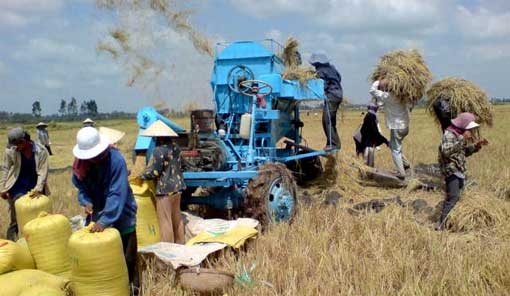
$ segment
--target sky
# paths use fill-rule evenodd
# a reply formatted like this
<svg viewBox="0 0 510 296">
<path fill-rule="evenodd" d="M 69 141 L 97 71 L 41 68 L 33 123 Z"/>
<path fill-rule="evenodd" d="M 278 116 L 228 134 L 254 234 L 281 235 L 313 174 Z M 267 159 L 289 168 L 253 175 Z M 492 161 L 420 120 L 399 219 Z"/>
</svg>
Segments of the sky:
<svg viewBox="0 0 510 296">
<path fill-rule="evenodd" d="M 344 93 L 354 104 L 368 101 L 369 76 L 379 57 L 390 50 L 406 48 L 417 48 L 422 52 L 436 80 L 451 76 L 461 77 L 473 81 L 485 90 L 490 97 L 510 97 L 510 0 L 472 0 L 468 1 L 438 0 L 194 0 L 193 6 L 195 13 L 191 19 L 197 29 L 214 40 L 229 41 L 272 38 L 281 43 L 290 35 L 299 39 L 305 60 L 313 51 L 324 50 L 342 74 Z M 15 112 L 31 112 L 31 105 L 36 99 L 40 100 L 43 114 L 56 113 L 61 99 L 76 97 L 79 101 L 95 99 L 100 111 L 108 112 L 113 110 L 134 112 L 141 107 L 163 101 L 171 108 L 181 108 L 190 102 L 197 102 L 205 106 L 212 106 L 212 93 L 209 82 L 213 60 L 196 52 L 188 39 L 166 26 L 153 27 L 158 39 L 149 52 L 159 51 L 158 58 L 165 67 L 165 71 L 156 84 L 149 87 L 138 85 L 129 88 L 126 83 L 130 75 L 123 62 L 112 58 L 110 54 L 95 51 L 97 43 L 105 38 L 116 22 L 112 15 L 96 9 L 94 0 L 0 0 L 0 110 Z"/>
</svg>

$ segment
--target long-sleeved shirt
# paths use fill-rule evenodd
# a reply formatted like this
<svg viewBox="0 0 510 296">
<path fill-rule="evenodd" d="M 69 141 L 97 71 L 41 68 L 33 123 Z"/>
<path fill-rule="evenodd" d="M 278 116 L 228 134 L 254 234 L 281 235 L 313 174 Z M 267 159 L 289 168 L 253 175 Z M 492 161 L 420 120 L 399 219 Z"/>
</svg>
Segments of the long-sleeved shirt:
<svg viewBox="0 0 510 296">
<path fill-rule="evenodd" d="M 127 166 L 123 157 L 119 151 L 115 149 L 109 148 L 109 152 L 105 159 L 97 164 L 91 164 L 87 171 L 86 175 L 80 179 L 74 174 L 71 180 L 78 190 L 78 200 L 81 206 L 93 205 L 93 214 L 88 219 L 107 227 L 111 226 L 119 230 L 122 235 L 133 230 L 136 225 L 136 216 L 137 206 L 131 189 L 128 180 L 128 173 Z"/>
<path fill-rule="evenodd" d="M 49 135 L 47 130 L 45 129 L 37 129 L 37 138 L 40 144 L 44 146 L 49 146 L 50 144 Z"/>
<path fill-rule="evenodd" d="M 158 146 L 154 149 L 152 163 L 145 171 L 140 178 L 147 180 L 152 180 L 157 179 L 156 188 L 156 195 L 165 195 L 169 193 L 178 192 L 186 188 L 181 169 L 181 162 L 180 150 L 176 144 L 166 144 L 164 145 Z"/>
<path fill-rule="evenodd" d="M 314 66 L 318 75 L 320 79 L 324 80 L 324 90 L 327 97 L 329 101 L 340 103 L 343 99 L 343 90 L 341 84 L 341 75 L 333 65 L 329 64 L 325 64 L 315 63 Z"/>
<path fill-rule="evenodd" d="M 404 129 L 408 127 L 410 119 L 409 113 L 410 108 L 409 104 L 402 103 L 395 97 L 391 93 L 379 90 L 379 81 L 375 81 L 372 86 L 369 92 L 373 97 L 376 103 L 380 106 L 384 106 L 384 109 L 386 117 L 386 126 L 390 129 Z"/>
<path fill-rule="evenodd" d="M 7 148 L 5 151 L 3 164 L 1 168 L 0 179 L 0 193 L 8 192 L 15 184 L 20 174 L 22 163 L 22 158 L 21 153 L 14 148 Z M 37 176 L 37 180 L 34 189 L 45 194 L 49 194 L 49 190 L 47 184 L 47 179 L 49 167 L 48 154 L 47 150 L 44 147 L 37 143 L 33 143 L 33 150 L 35 161 L 35 168 Z"/>
<path fill-rule="evenodd" d="M 443 175 L 447 177 L 454 175 L 460 178 L 465 178 L 466 166 L 466 158 L 479 150 L 474 144 L 467 144 L 462 135 L 459 135 L 449 130 L 446 130 L 443 135 L 441 144 L 439 147 L 439 161 Z"/>
</svg>

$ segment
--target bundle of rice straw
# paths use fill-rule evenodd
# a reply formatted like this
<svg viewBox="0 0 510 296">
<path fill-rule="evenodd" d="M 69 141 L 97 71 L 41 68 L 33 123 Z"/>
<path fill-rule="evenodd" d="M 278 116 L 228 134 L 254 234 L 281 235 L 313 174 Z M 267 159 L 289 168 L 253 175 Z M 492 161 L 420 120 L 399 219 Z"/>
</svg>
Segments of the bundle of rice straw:
<svg viewBox="0 0 510 296">
<path fill-rule="evenodd" d="M 476 231 L 493 227 L 508 223 L 509 209 L 505 201 L 488 196 L 482 192 L 469 191 L 464 193 L 461 199 L 450 213 L 447 223 L 447 227 L 451 230 L 460 232 L 465 231 Z"/>
<path fill-rule="evenodd" d="M 483 123 L 487 124 L 491 126 L 493 122 L 493 110 L 486 94 L 483 90 L 473 83 L 465 79 L 453 77 L 448 77 L 433 84 L 427 92 L 428 102 L 428 108 L 431 113 L 434 114 L 433 105 L 437 100 L 442 99 L 449 102 L 453 119 L 460 113 L 465 112 L 470 112 L 476 115 L 478 120 Z"/>
<path fill-rule="evenodd" d="M 388 82 L 388 91 L 393 94 L 396 98 L 402 102 L 414 104 L 423 97 L 427 84 L 431 82 L 432 78 L 432 74 L 418 50 L 414 49 L 410 50 L 399 50 L 390 52 L 382 56 L 369 79 L 373 82 L 385 78 Z"/>
<path fill-rule="evenodd" d="M 285 43 L 283 52 L 281 57 L 286 67 L 282 74 L 282 78 L 288 80 L 299 80 L 300 84 L 306 85 L 307 81 L 313 79 L 317 79 L 317 75 L 314 69 L 308 66 L 301 65 L 301 57 L 298 50 L 299 44 L 298 40 L 290 36 Z"/>
</svg>

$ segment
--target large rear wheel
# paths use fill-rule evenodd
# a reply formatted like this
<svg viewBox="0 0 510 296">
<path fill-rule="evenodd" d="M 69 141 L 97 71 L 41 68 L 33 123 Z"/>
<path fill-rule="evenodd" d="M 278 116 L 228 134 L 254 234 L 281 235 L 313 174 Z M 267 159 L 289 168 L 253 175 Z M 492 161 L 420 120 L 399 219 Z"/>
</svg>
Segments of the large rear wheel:
<svg viewBox="0 0 510 296">
<path fill-rule="evenodd" d="M 246 216 L 259 220 L 265 226 L 269 224 L 281 222 L 291 222 L 296 214 L 298 205 L 297 200 L 297 187 L 295 179 L 291 171 L 287 169 L 285 165 L 280 163 L 270 163 L 259 167 L 259 175 L 250 181 L 247 190 L 247 198 L 245 202 L 244 211 Z"/>
</svg>

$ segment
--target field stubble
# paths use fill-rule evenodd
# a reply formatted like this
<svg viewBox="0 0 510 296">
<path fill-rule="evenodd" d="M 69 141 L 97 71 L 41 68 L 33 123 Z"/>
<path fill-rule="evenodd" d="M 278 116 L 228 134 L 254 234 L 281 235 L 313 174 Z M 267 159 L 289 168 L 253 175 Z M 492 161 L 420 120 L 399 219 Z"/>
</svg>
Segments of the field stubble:
<svg viewBox="0 0 510 296">
<path fill-rule="evenodd" d="M 359 111 L 346 112 L 339 125 L 343 147 L 338 156 L 336 181 L 306 188 L 315 198 L 310 205 L 302 207 L 295 222 L 291 226 L 283 224 L 273 227 L 248 245 L 240 254 L 227 251 L 206 263 L 238 273 L 252 267 L 250 283 L 236 284 L 226 292 L 230 295 L 395 295 L 456 295 L 507 294 L 510 288 L 510 228 L 509 224 L 510 204 L 504 198 L 510 178 L 510 162 L 507 154 L 510 136 L 505 127 L 510 125 L 510 106 L 495 107 L 495 125 L 491 128 L 481 132 L 491 144 L 468 160 L 468 173 L 475 183 L 467 188 L 458 206 L 452 214 L 456 232 L 435 232 L 430 220 L 415 216 L 411 210 L 394 205 L 387 206 L 381 213 L 370 213 L 354 216 L 344 210 L 351 205 L 345 201 L 351 198 L 355 203 L 372 199 L 400 196 L 404 202 L 418 198 L 425 199 L 433 208 L 443 197 L 443 193 L 363 187 L 356 183 L 356 172 L 351 166 L 355 156 L 352 135 L 363 119 Z M 76 201 L 76 191 L 71 183 L 72 148 L 79 123 L 66 123 L 49 130 L 55 154 L 50 161 L 52 170 L 49 179 L 55 211 L 70 216 L 82 213 Z M 404 144 L 404 152 L 413 164 L 436 162 L 440 133 L 438 128 L 422 108 L 413 112 L 410 133 Z M 144 273 L 144 290 L 149 295 L 187 294 L 172 286 L 175 277 L 169 272 L 157 272 L 153 266 Z M 138 131 L 134 121 L 109 121 L 102 124 L 127 132 L 119 148 L 131 165 L 131 149 Z M 320 148 L 325 144 L 319 117 L 312 114 L 303 118 L 305 122 L 304 136 L 311 147 Z M 343 196 L 338 207 L 324 206 L 320 203 L 325 189 L 339 191 Z M 383 146 L 376 156 L 376 166 L 391 170 L 393 166 L 389 150 Z M 3 201 L 0 205 L 0 237 L 4 236 L 8 221 L 7 205 Z M 380 114 L 384 135 L 390 134 L 384 127 L 384 115 Z M 0 127 L 0 138 L 5 139 L 6 129 Z M 186 126 L 187 119 L 178 122 Z"/>
</svg>

